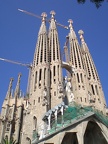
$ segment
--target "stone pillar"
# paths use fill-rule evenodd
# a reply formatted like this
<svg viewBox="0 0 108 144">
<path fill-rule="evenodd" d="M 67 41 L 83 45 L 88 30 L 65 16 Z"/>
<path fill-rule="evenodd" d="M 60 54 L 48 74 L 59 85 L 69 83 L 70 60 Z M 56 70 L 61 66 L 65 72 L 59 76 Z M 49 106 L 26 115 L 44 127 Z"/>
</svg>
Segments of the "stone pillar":
<svg viewBox="0 0 108 144">
<path fill-rule="evenodd" d="M 21 105 L 18 109 L 18 116 L 16 121 L 16 125 L 15 138 L 16 142 L 20 141 L 19 140 L 20 131 L 20 127 L 21 121 L 20 122 L 21 119 L 22 107 Z"/>
<path fill-rule="evenodd" d="M 2 141 L 4 134 L 4 124 L 5 123 L 1 122 L 2 124 L 1 128 L 0 132 L 1 130 L 0 135 L 0 143 Z"/>
<path fill-rule="evenodd" d="M 49 114 L 48 119 L 48 130 L 52 129 L 51 128 L 51 114 Z"/>
<path fill-rule="evenodd" d="M 56 109 L 54 114 L 55 116 L 55 123 L 57 127 L 57 110 L 59 109 Z"/>
<path fill-rule="evenodd" d="M 80 132 L 77 133 L 78 144 L 84 144 L 84 138 L 82 133 Z"/>
<path fill-rule="evenodd" d="M 61 109 L 60 109 L 62 117 L 62 122 L 61 122 L 63 125 L 63 106 L 61 106 Z"/>
<path fill-rule="evenodd" d="M 12 125 L 10 122 L 10 128 L 8 136 L 8 140 L 10 141 L 11 137 Z"/>
<path fill-rule="evenodd" d="M 84 135 L 87 127 L 88 121 L 86 121 L 82 122 L 82 123 L 78 125 L 77 130 L 78 128 L 77 134 L 78 144 L 84 144 Z"/>
</svg>

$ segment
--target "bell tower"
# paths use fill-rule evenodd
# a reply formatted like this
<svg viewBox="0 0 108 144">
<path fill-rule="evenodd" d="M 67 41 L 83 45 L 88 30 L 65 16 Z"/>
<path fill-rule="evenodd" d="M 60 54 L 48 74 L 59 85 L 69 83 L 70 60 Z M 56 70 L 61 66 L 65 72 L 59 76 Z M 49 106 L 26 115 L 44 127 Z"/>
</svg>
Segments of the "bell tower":
<svg viewBox="0 0 108 144">
<path fill-rule="evenodd" d="M 81 29 L 79 32 L 81 42 L 81 46 L 83 54 L 85 66 L 87 74 L 88 81 L 89 85 L 88 96 L 90 105 L 91 105 L 100 110 L 104 110 L 105 106 L 106 108 L 106 104 L 105 100 L 104 95 L 101 84 L 98 74 L 97 70 L 95 66 L 94 62 L 90 53 L 87 45 L 85 41 L 83 35 L 84 33 Z"/>
<path fill-rule="evenodd" d="M 50 69 L 50 78 L 51 90 L 50 94 L 51 100 L 51 108 L 58 104 L 62 102 L 63 92 L 63 82 L 62 73 L 61 62 L 62 62 L 61 60 L 60 47 L 58 35 L 56 24 L 55 17 L 54 19 L 55 13 L 56 12 L 52 11 L 49 13 L 51 14 L 51 18 L 50 23 L 48 36 L 49 46 L 49 53 Z"/>
<path fill-rule="evenodd" d="M 23 143 L 28 140 L 29 142 L 29 139 L 32 139 L 32 134 L 36 132 L 38 128 L 38 132 L 42 124 L 43 126 L 42 116 L 47 112 L 50 107 L 50 99 L 49 95 L 50 91 L 50 76 L 49 78 L 50 72 L 49 53 L 48 41 L 48 37 L 46 25 L 46 19 L 47 15 L 44 11 L 41 16 L 42 16 L 42 21 L 38 35 L 35 52 L 34 55 L 33 64 L 31 69 L 30 84 L 30 90 L 29 97 L 27 101 L 27 105 L 24 114 L 24 121 L 23 132 L 22 143 Z M 27 125 L 28 122 L 28 127 Z M 37 118 L 38 116 L 38 120 Z"/>
<path fill-rule="evenodd" d="M 14 94 L 13 96 L 12 91 L 12 86 L 13 78 L 10 79 L 10 81 L 8 89 L 7 94 L 2 107 L 1 118 L 2 123 L 1 127 L 0 142 L 4 139 L 2 138 L 8 138 L 9 142 L 12 138 L 15 139 L 17 143 L 18 142 L 20 141 L 20 133 L 22 126 L 22 115 L 23 103 L 22 105 L 23 100 L 20 93 L 20 84 L 21 74 L 19 74 L 18 77 L 18 79 Z"/>
<path fill-rule="evenodd" d="M 37 105 L 36 104 L 42 107 L 42 109 L 44 108 L 46 112 L 49 108 L 49 102 L 50 104 L 49 94 L 50 88 L 49 77 L 50 71 L 49 56 L 48 39 L 47 31 L 46 26 L 46 20 L 45 20 L 47 16 L 46 13 L 42 13 L 42 23 L 38 34 L 38 38 L 34 55 L 32 71 L 32 78 L 31 76 L 32 85 L 30 91 L 30 98 L 32 102 L 33 105 Z"/>
<path fill-rule="evenodd" d="M 73 89 L 73 93 L 75 97 L 75 101 L 78 103 L 82 104 L 83 105 L 88 105 L 89 102 L 87 98 L 87 95 L 88 91 L 87 93 L 88 85 L 87 78 L 84 64 L 82 52 L 74 30 L 72 24 L 73 22 L 70 18 L 69 21 L 69 26 L 70 30 L 69 34 L 69 38 L 70 54 L 70 65 L 75 68 L 75 72 L 73 74 L 71 78 L 72 82 Z"/>
</svg>

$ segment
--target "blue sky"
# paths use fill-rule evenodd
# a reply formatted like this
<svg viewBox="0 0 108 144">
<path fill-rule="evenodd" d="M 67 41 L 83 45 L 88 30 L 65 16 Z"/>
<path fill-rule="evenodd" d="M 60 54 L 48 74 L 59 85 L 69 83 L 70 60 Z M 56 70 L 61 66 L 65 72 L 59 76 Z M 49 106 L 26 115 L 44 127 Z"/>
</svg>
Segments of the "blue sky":
<svg viewBox="0 0 108 144">
<path fill-rule="evenodd" d="M 85 33 L 84 36 L 98 71 L 107 103 L 108 105 L 108 47 L 108 9 L 108 3 L 105 2 L 98 10 L 95 5 L 87 1 L 84 5 L 78 4 L 76 0 L 0 0 L 0 57 L 24 63 L 31 63 L 32 61 L 36 43 L 38 31 L 40 27 L 41 20 L 31 16 L 25 14 L 18 11 L 18 8 L 23 9 L 38 15 L 42 15 L 40 14 L 45 11 L 50 19 L 50 11 L 53 10 L 56 12 L 56 21 L 68 26 L 68 19 L 73 19 L 73 25 L 79 40 L 78 30 L 82 29 Z M 28 76 L 28 68 L 0 61 L 0 109 L 4 99 L 8 88 L 9 80 L 12 76 L 14 78 L 13 89 L 14 89 L 17 81 L 17 77 L 19 72 L 23 73 L 22 74 L 21 85 L 22 92 L 26 93 L 27 82 Z M 58 26 L 59 37 L 61 49 L 62 50 L 65 42 L 65 38 L 69 31 Z M 49 26 L 49 24 L 46 25 Z"/>
</svg>

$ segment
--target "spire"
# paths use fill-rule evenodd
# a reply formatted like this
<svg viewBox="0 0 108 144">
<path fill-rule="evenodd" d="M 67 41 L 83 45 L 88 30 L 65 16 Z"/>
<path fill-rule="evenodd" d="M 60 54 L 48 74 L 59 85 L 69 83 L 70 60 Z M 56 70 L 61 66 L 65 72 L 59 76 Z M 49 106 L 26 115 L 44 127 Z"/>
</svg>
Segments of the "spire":
<svg viewBox="0 0 108 144">
<path fill-rule="evenodd" d="M 46 19 L 47 15 L 44 11 L 41 16 L 42 16 L 42 21 L 39 32 L 37 41 L 35 50 L 33 62 L 33 66 L 31 80 L 31 85 L 32 85 L 30 89 L 31 93 L 35 94 L 34 97 L 38 92 L 38 96 L 34 98 L 34 100 L 39 101 L 41 101 L 42 104 L 42 97 L 43 91 L 45 87 L 48 87 L 47 89 L 47 93 L 48 93 L 47 97 L 49 97 L 49 67 L 50 67 L 49 64 L 49 53 L 48 40 L 48 36 L 46 26 Z M 40 102 L 39 105 L 41 105 Z"/>
<path fill-rule="evenodd" d="M 42 21 L 41 26 L 39 31 L 38 36 L 36 47 L 34 55 L 33 66 L 35 67 L 41 63 L 44 62 L 48 61 L 48 51 L 47 53 L 48 50 L 47 43 L 48 45 L 47 36 L 46 21 L 47 14 L 44 12 L 40 15 L 42 16 Z"/>
<path fill-rule="evenodd" d="M 11 94 L 12 86 L 13 78 L 11 78 L 10 81 L 8 88 L 7 94 L 6 95 L 6 99 L 10 98 Z"/>
<path fill-rule="evenodd" d="M 42 23 L 39 31 L 39 35 L 44 32 L 46 32 L 46 19 L 47 15 L 44 11 L 41 15 L 42 17 Z"/>
<path fill-rule="evenodd" d="M 52 11 L 50 12 L 51 16 L 51 22 L 49 28 L 49 36 L 48 34 L 49 38 L 49 48 L 50 58 L 50 62 L 58 60 L 58 59 L 61 60 L 60 55 L 60 47 L 58 38 L 58 34 L 56 26 L 56 22 L 54 17 L 55 13 L 56 12 Z"/>
<path fill-rule="evenodd" d="M 85 41 L 83 36 L 84 32 L 82 30 L 78 30 L 80 31 L 78 32 L 80 36 L 81 43 L 83 51 L 83 54 L 85 66 L 86 70 L 89 83 L 89 90 L 91 94 L 90 100 L 91 104 L 92 102 L 96 102 L 94 103 L 95 107 L 96 107 L 101 110 L 106 104 L 105 100 L 104 95 L 101 84 L 98 74 L 97 70 L 91 55 L 89 51 L 88 47 Z"/>
<path fill-rule="evenodd" d="M 44 11 L 41 15 L 42 17 L 42 22 L 45 22 L 46 20 L 47 15 Z"/>
<path fill-rule="evenodd" d="M 89 79 L 93 79 L 99 81 L 98 73 L 97 72 L 94 62 L 90 53 L 87 45 L 85 41 L 83 36 L 84 32 L 82 30 L 78 30 L 80 31 L 78 32 L 80 36 L 80 38 L 83 50 L 84 50 L 85 54 L 84 57 L 85 55 L 85 62 L 88 75 Z"/>
<path fill-rule="evenodd" d="M 81 44 L 84 51 L 89 50 L 83 36 L 84 34 L 85 33 L 81 30 L 79 30 L 78 33 L 80 36 Z"/>
<path fill-rule="evenodd" d="M 70 64 L 75 67 L 75 72 L 73 76 L 71 78 L 73 86 L 73 93 L 75 96 L 75 101 L 81 104 L 85 104 L 85 100 L 86 102 L 86 103 L 87 105 L 87 101 L 86 101 L 87 97 L 86 95 L 88 91 L 87 90 L 87 81 L 85 67 L 83 59 L 82 49 L 81 49 L 77 38 L 74 30 L 72 25 L 73 21 L 70 19 L 68 20 L 70 29 L 69 38 L 70 54 Z M 80 95 L 83 93 L 83 96 Z"/>
<path fill-rule="evenodd" d="M 54 19 L 54 15 L 56 14 L 55 11 L 52 10 L 50 13 L 51 14 L 51 18 Z"/>
<path fill-rule="evenodd" d="M 51 92 L 51 107 L 53 107 L 57 104 L 58 104 L 63 100 L 58 98 L 59 97 L 61 96 L 60 90 L 59 92 L 58 87 L 61 87 L 58 85 L 62 85 L 62 73 L 61 62 L 60 47 L 58 35 L 58 32 L 56 26 L 56 22 L 54 16 L 55 16 L 55 12 L 53 11 L 51 11 L 50 14 L 51 14 L 51 18 L 50 23 L 48 36 L 49 40 L 49 53 L 50 69 L 50 79 L 51 89 L 52 87 Z M 54 97 L 57 95 L 58 97 Z"/>
<path fill-rule="evenodd" d="M 17 97 L 19 97 L 20 93 L 20 85 L 21 73 L 19 73 L 18 76 L 17 84 L 15 90 L 14 95 L 15 99 Z"/>
<path fill-rule="evenodd" d="M 84 68 L 84 64 L 82 59 L 82 55 L 78 40 L 77 39 L 75 32 L 72 25 L 73 21 L 70 19 L 68 20 L 70 29 L 69 38 L 70 52 L 70 58 L 71 64 L 75 66 L 75 68 L 85 69 Z"/>
<path fill-rule="evenodd" d="M 70 34 L 71 38 L 76 38 L 76 35 L 73 28 L 73 24 L 72 26 L 73 22 L 72 19 L 69 19 L 68 22 L 69 22 Z"/>
<path fill-rule="evenodd" d="M 51 15 L 51 21 L 49 29 L 56 29 L 56 22 L 54 17 L 56 13 L 54 13 L 56 12 L 52 10 L 50 13 Z"/>
</svg>

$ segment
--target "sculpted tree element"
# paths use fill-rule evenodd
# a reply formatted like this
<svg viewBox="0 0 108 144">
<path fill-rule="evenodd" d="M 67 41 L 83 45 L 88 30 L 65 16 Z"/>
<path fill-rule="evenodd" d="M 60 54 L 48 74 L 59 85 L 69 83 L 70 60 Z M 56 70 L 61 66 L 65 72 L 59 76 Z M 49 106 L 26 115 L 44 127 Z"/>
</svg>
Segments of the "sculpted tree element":
<svg viewBox="0 0 108 144">
<path fill-rule="evenodd" d="M 9 141 L 7 137 L 5 138 L 4 138 L 0 144 L 19 144 L 15 142 L 17 141 L 12 139 Z"/>
</svg>

